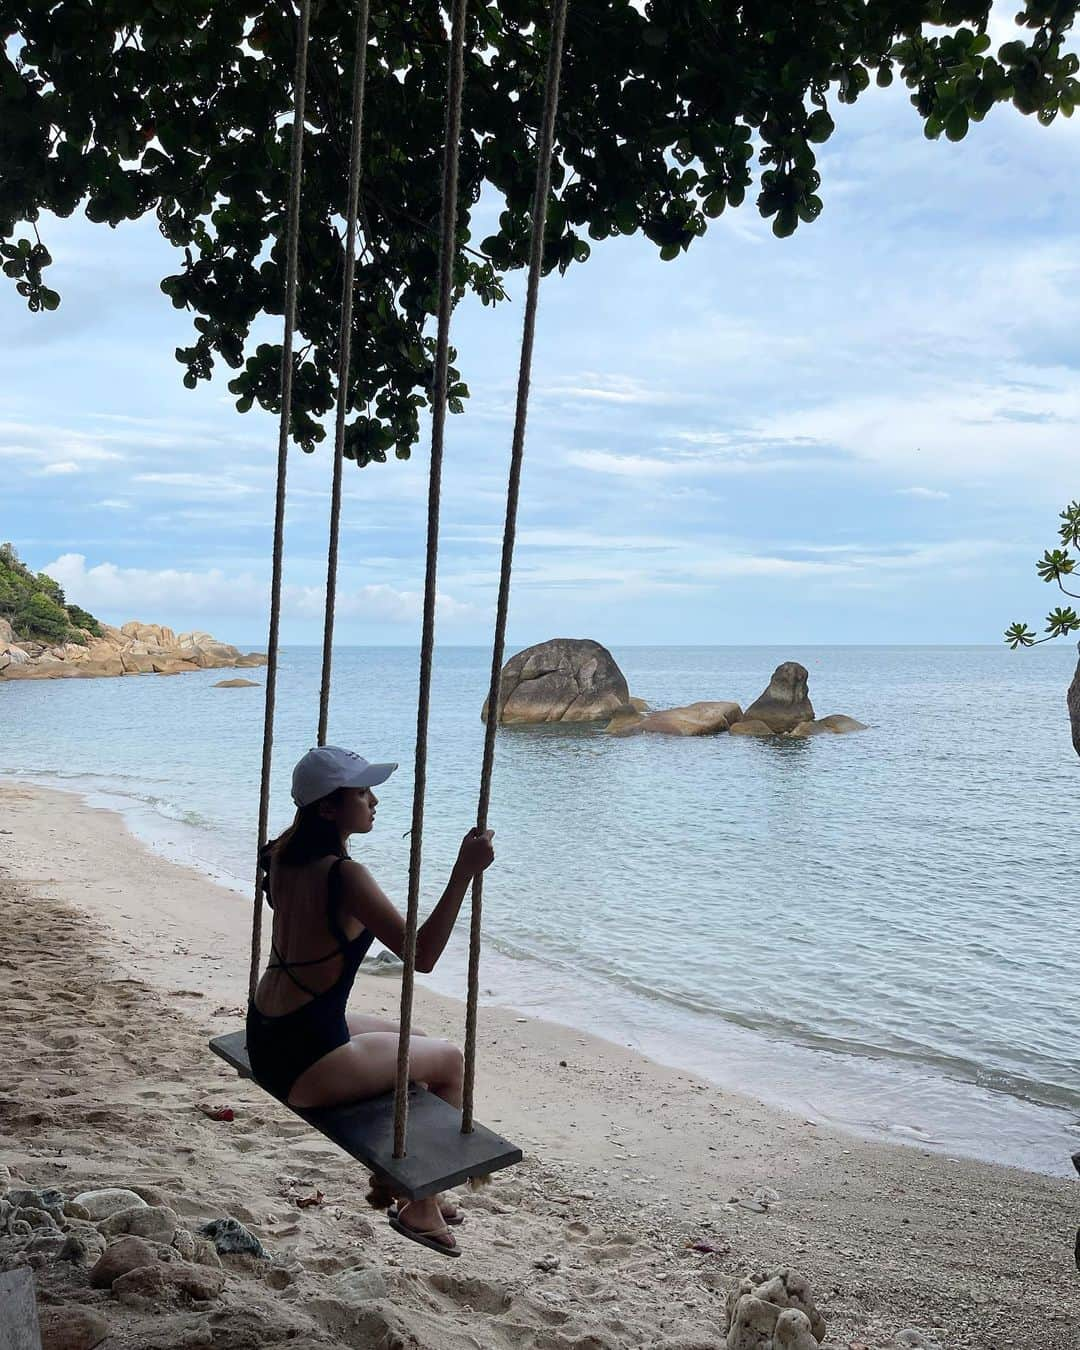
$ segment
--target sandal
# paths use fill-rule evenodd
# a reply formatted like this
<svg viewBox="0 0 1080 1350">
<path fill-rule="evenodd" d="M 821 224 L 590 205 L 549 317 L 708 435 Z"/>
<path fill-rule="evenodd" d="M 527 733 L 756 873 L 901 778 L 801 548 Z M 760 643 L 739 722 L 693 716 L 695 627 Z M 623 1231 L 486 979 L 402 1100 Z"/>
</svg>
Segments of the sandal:
<svg viewBox="0 0 1080 1350">
<path fill-rule="evenodd" d="M 448 1257 L 460 1257 L 462 1253 L 456 1244 L 445 1223 L 439 1228 L 432 1230 L 417 1230 L 403 1222 L 400 1215 L 415 1202 L 410 1201 L 397 1208 L 397 1213 L 388 1219 L 391 1228 L 404 1237 Z M 450 1240 L 451 1245 L 437 1239 L 444 1236 Z"/>
<path fill-rule="evenodd" d="M 450 1202 L 444 1207 L 440 1204 L 440 1211 L 445 1224 L 451 1226 L 457 1226 L 463 1223 L 465 1218 L 464 1213 Z M 399 1218 L 399 1207 L 396 1201 L 388 1207 L 388 1218 L 393 1219 Z"/>
</svg>

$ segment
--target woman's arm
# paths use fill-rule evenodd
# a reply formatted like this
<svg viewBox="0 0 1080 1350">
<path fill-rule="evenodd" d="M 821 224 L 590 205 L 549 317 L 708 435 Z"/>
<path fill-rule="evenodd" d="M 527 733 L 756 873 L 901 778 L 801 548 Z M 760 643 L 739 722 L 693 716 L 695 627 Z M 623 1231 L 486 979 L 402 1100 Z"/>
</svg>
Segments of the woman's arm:
<svg viewBox="0 0 1080 1350">
<path fill-rule="evenodd" d="M 465 836 L 446 888 L 428 918 L 417 930 L 416 968 L 425 974 L 432 970 L 445 949 L 473 875 L 486 869 L 494 858 L 493 831 L 478 832 L 475 828 Z M 349 861 L 340 868 L 343 908 L 365 926 L 387 948 L 403 960 L 405 936 L 405 919 L 379 886 L 368 869 L 355 861 Z"/>
</svg>

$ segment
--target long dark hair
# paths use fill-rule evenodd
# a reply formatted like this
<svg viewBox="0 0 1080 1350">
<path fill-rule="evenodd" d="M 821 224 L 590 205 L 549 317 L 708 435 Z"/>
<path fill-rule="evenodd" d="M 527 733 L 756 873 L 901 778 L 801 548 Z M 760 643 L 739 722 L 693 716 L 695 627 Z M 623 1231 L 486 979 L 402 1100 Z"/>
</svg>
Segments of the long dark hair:
<svg viewBox="0 0 1080 1350">
<path fill-rule="evenodd" d="M 322 798 L 298 809 L 292 823 L 281 835 L 267 843 L 262 852 L 261 861 L 264 870 L 268 873 L 272 860 L 286 866 L 303 866 L 329 855 L 340 856 L 343 852 L 340 834 L 335 824 L 321 813 L 319 809 L 323 802 L 338 805 L 343 797 L 343 789 L 337 789 Z"/>
</svg>

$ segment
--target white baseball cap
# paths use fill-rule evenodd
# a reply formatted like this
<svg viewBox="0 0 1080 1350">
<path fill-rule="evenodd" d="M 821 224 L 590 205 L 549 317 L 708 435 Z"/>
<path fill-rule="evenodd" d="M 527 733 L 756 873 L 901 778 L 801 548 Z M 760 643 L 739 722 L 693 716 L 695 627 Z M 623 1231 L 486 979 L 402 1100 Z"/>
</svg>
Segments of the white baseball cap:
<svg viewBox="0 0 1080 1350">
<path fill-rule="evenodd" d="M 297 807 L 303 807 L 321 799 L 340 788 L 358 788 L 371 787 L 383 783 L 397 767 L 397 763 L 371 763 L 357 753 L 334 746 L 323 746 L 310 749 L 295 766 L 292 776 L 292 798 Z"/>
</svg>

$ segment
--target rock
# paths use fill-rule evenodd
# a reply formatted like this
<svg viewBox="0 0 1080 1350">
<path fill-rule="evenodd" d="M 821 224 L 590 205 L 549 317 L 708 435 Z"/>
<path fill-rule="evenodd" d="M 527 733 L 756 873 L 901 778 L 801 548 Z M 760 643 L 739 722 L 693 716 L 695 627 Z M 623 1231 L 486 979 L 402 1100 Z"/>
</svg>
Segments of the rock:
<svg viewBox="0 0 1080 1350">
<path fill-rule="evenodd" d="M 148 1206 L 140 1200 L 139 1205 L 118 1211 L 99 1223 L 99 1230 L 106 1237 L 128 1234 L 164 1243 L 171 1243 L 179 1223 L 179 1218 L 173 1210 L 160 1206 Z"/>
<path fill-rule="evenodd" d="M 770 726 L 763 721 L 756 719 L 748 719 L 744 718 L 729 727 L 729 733 L 738 736 L 767 737 L 775 734 Z"/>
<path fill-rule="evenodd" d="M 897 1345 L 903 1347 L 907 1350 L 936 1350 L 936 1341 L 929 1338 L 926 1334 L 915 1328 L 906 1328 L 895 1334 L 894 1339 Z"/>
<path fill-rule="evenodd" d="M 804 738 L 824 734 L 844 734 L 866 729 L 866 725 L 853 718 L 837 714 L 832 714 L 820 719 L 801 722 L 793 728 L 790 734 L 795 737 Z"/>
<path fill-rule="evenodd" d="M 86 1222 L 90 1221 L 91 1217 L 88 1210 L 83 1206 L 74 1201 L 68 1201 L 64 1204 L 62 1212 L 65 1218 Z"/>
<path fill-rule="evenodd" d="M 147 1311 L 163 1306 L 174 1305 L 185 1300 L 204 1302 L 220 1296 L 225 1282 L 225 1273 L 182 1262 L 140 1266 L 118 1277 L 112 1284 L 113 1295 L 126 1306 Z"/>
<path fill-rule="evenodd" d="M 604 728 L 606 734 L 623 737 L 639 733 L 645 720 L 644 715 L 630 703 L 615 710 L 610 720 Z"/>
<path fill-rule="evenodd" d="M 6 619 L 0 617 L 0 651 L 3 651 L 8 645 L 14 641 L 14 633 L 10 622 Z"/>
<path fill-rule="evenodd" d="M 70 1305 L 55 1306 L 39 1306 L 38 1312 L 42 1350 L 91 1350 L 109 1335 L 108 1322 L 97 1312 L 88 1308 Z"/>
<path fill-rule="evenodd" d="M 746 719 L 764 722 L 775 732 L 789 732 L 801 722 L 813 721 L 815 716 L 808 692 L 808 671 L 798 662 L 785 662 L 776 668 L 765 691 L 745 712 Z"/>
<path fill-rule="evenodd" d="M 139 1237 L 125 1236 L 109 1244 L 92 1269 L 89 1277 L 91 1285 L 96 1288 L 110 1287 L 116 1279 L 134 1269 L 157 1263 L 159 1259 L 157 1249 L 149 1242 Z"/>
<path fill-rule="evenodd" d="M 133 674 L 152 673 L 154 669 L 154 659 L 148 651 L 138 652 L 129 649 L 122 652 L 121 657 L 124 673 Z"/>
<path fill-rule="evenodd" d="M 252 652 L 240 656 L 234 663 L 237 668 L 248 668 L 263 667 L 268 664 L 268 657 L 261 653 Z"/>
<path fill-rule="evenodd" d="M 65 1203 L 65 1198 L 62 1192 L 54 1188 L 37 1189 L 25 1188 L 10 1188 L 3 1198 L 15 1208 L 32 1208 L 49 1212 L 59 1221 L 62 1217 Z"/>
<path fill-rule="evenodd" d="M 640 725 L 641 732 L 684 736 L 715 735 L 738 723 L 743 712 L 737 703 L 720 701 L 700 701 L 689 705 L 650 713 L 644 716 Z"/>
<path fill-rule="evenodd" d="M 727 1350 L 816 1350 L 825 1335 L 825 1322 L 815 1305 L 808 1283 L 802 1276 L 785 1266 L 768 1273 L 744 1279 L 727 1295 L 726 1307 Z"/>
<path fill-rule="evenodd" d="M 727 1335 L 726 1344 L 727 1350 L 771 1350 L 773 1333 L 781 1310 L 774 1304 L 758 1298 L 753 1293 L 746 1293 L 739 1299 Z"/>
<path fill-rule="evenodd" d="M 37 1229 L 25 1249 L 29 1253 L 37 1253 L 49 1258 L 57 1258 L 66 1241 L 65 1235 L 58 1230 L 47 1230 Z"/>
<path fill-rule="evenodd" d="M 185 1229 L 179 1227 L 174 1234 L 171 1245 L 183 1259 L 190 1261 L 194 1260 L 196 1256 L 196 1240 L 192 1234 Z"/>
<path fill-rule="evenodd" d="M 631 707 L 636 711 L 643 713 L 648 712 L 652 710 L 650 704 L 645 700 L 641 698 L 632 696 L 629 701 Z"/>
<path fill-rule="evenodd" d="M 89 1265 L 98 1261 L 105 1251 L 105 1239 L 93 1229 L 88 1228 L 70 1232 L 64 1237 L 63 1244 L 57 1253 L 58 1259 L 81 1265 Z"/>
<path fill-rule="evenodd" d="M 267 1285 L 274 1290 L 280 1291 L 292 1284 L 294 1280 L 294 1272 L 288 1267 L 275 1265 L 266 1271 L 264 1278 Z"/>
<path fill-rule="evenodd" d="M 85 1210 L 89 1219 L 96 1222 L 105 1219 L 122 1210 L 145 1205 L 145 1201 L 134 1191 L 124 1188 L 106 1188 L 98 1190 L 84 1192 L 74 1197 L 73 1202 Z"/>
<path fill-rule="evenodd" d="M 787 1308 L 777 1319 L 773 1335 L 773 1350 L 818 1350 L 818 1342 L 812 1333 L 810 1320 L 804 1313 L 794 1308 Z"/>
<path fill-rule="evenodd" d="M 629 702 L 629 692 L 625 678 L 610 653 L 597 642 L 586 639 L 554 639 L 526 649 L 514 655 L 503 667 L 499 714 L 500 724 L 531 724 L 557 722 L 582 722 L 606 720 Z M 486 722 L 487 710 L 486 700 L 481 715 Z"/>
<path fill-rule="evenodd" d="M 353 1269 L 342 1272 L 334 1281 L 334 1295 L 349 1303 L 362 1302 L 387 1297 L 388 1291 L 385 1277 L 381 1270 L 373 1267 Z"/>
<path fill-rule="evenodd" d="M 253 687 L 259 687 L 257 682 L 241 678 L 235 678 L 217 681 L 212 687 L 215 688 L 230 688 Z"/>
<path fill-rule="evenodd" d="M 25 1222 L 33 1229 L 58 1230 L 59 1226 L 52 1213 L 47 1210 L 31 1206 L 25 1206 L 15 1210 L 11 1220 Z"/>
<path fill-rule="evenodd" d="M 259 1240 L 244 1227 L 236 1218 L 224 1217 L 204 1224 L 199 1231 L 212 1240 L 218 1253 L 250 1253 L 256 1257 L 267 1258 L 267 1254 Z"/>
<path fill-rule="evenodd" d="M 1070 720 L 1072 741 L 1075 752 L 1080 756 L 1080 660 L 1078 660 L 1077 667 L 1067 693 L 1067 707 Z M 1078 643 L 1078 652 L 1080 652 L 1080 643 Z"/>
</svg>

